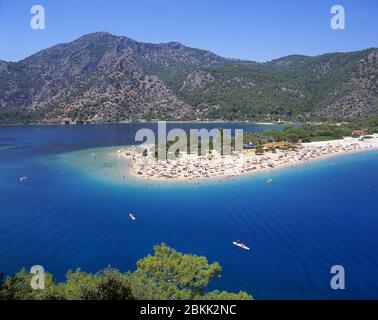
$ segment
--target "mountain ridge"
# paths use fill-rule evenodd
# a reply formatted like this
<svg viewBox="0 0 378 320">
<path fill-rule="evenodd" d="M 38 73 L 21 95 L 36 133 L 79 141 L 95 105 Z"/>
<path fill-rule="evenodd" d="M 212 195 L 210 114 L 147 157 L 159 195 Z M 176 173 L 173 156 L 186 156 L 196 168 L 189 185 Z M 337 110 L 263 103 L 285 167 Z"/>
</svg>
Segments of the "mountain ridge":
<svg viewBox="0 0 378 320">
<path fill-rule="evenodd" d="M 71 42 L 52 46 L 17 62 L 0 61 L 0 123 L 71 123 L 146 120 L 193 120 L 200 119 L 235 120 L 286 119 L 305 120 L 309 118 L 347 118 L 364 117 L 378 113 L 378 49 L 374 48 L 348 53 L 331 53 L 313 57 L 300 55 L 292 55 L 263 63 L 251 61 L 223 58 L 210 51 L 187 47 L 179 42 L 172 42 L 155 44 L 139 42 L 123 36 L 115 36 L 106 32 L 98 32 L 85 35 Z"/>
</svg>

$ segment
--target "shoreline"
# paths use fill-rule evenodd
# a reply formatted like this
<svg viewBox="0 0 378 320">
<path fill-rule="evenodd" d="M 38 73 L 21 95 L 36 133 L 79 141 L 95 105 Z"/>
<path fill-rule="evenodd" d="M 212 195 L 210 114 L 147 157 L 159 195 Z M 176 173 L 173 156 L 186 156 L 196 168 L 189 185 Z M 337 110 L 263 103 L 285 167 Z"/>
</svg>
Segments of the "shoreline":
<svg viewBox="0 0 378 320">
<path fill-rule="evenodd" d="M 126 173 L 135 181 L 140 183 L 163 184 L 196 184 L 208 182 L 222 182 L 233 181 L 237 179 L 252 177 L 256 177 L 260 175 L 265 174 L 272 172 L 276 172 L 280 170 L 289 169 L 293 169 L 293 168 L 307 165 L 312 164 L 334 158 L 357 154 L 367 153 L 371 152 L 378 151 L 378 146 L 377 148 L 362 150 L 348 152 L 340 154 L 335 154 L 326 156 L 303 162 L 293 163 L 284 166 L 266 169 L 253 172 L 245 173 L 239 175 L 235 175 L 212 177 L 206 178 L 206 177 L 191 179 L 193 180 L 183 179 L 167 179 L 161 178 L 147 179 L 131 173 L 131 169 Z"/>
<path fill-rule="evenodd" d="M 303 165 L 335 157 L 360 153 L 378 150 L 378 134 L 374 134 L 373 138 L 362 141 L 354 138 L 346 138 L 339 140 L 305 143 L 301 145 L 294 151 L 284 151 L 268 152 L 258 156 L 249 151 L 236 156 L 224 156 L 230 159 L 222 159 L 208 160 L 198 156 L 188 156 L 183 159 L 163 161 L 152 160 L 148 160 L 136 154 L 137 150 L 136 146 L 126 148 L 118 149 L 117 154 L 118 158 L 127 159 L 129 164 L 127 172 L 130 176 L 138 181 L 162 183 L 192 183 L 199 184 L 199 182 L 212 181 L 222 181 L 242 177 L 252 176 L 271 172 L 279 169 L 292 168 L 296 166 Z M 198 172 L 191 173 L 193 168 L 200 167 Z M 185 172 L 187 168 L 189 173 Z"/>
<path fill-rule="evenodd" d="M 71 123 L 67 124 L 57 123 L 30 123 L 8 124 L 0 124 L 0 128 L 11 127 L 22 127 L 45 126 L 59 126 L 66 127 L 79 126 L 102 125 L 132 124 L 156 124 L 161 121 L 165 121 L 168 124 L 175 124 L 173 123 L 182 124 L 223 124 L 221 123 L 230 124 L 239 124 L 272 125 L 270 126 L 277 125 L 287 125 L 300 124 L 300 122 L 288 122 L 280 123 L 276 122 L 252 121 L 247 121 L 215 120 L 214 121 L 208 120 L 203 120 L 199 121 L 191 120 L 186 121 L 178 120 L 179 121 L 167 120 L 146 121 L 140 120 L 141 121 L 134 120 L 136 121 L 130 121 L 108 122 L 86 123 Z"/>
</svg>

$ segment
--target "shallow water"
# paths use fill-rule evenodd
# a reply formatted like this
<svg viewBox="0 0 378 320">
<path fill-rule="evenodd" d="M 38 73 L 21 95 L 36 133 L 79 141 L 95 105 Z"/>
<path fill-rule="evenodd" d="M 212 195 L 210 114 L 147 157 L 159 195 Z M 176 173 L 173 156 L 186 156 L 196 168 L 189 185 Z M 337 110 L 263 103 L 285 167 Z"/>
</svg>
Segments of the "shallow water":
<svg viewBox="0 0 378 320">
<path fill-rule="evenodd" d="M 135 268 L 136 261 L 152 251 L 153 245 L 165 242 L 178 250 L 207 256 L 210 261 L 219 261 L 223 268 L 222 277 L 213 283 L 212 288 L 234 291 L 246 290 L 257 299 L 305 299 L 378 298 L 378 151 L 338 157 L 273 172 L 216 182 L 177 184 L 157 184 L 139 183 L 119 174 L 122 163 L 108 154 L 117 146 L 131 144 L 136 130 L 152 124 L 122 124 L 124 125 L 6 127 L 0 128 L 1 143 L 8 146 L 0 149 L 0 270 L 8 274 L 39 263 L 63 281 L 66 270 L 79 267 L 91 273 L 109 265 L 125 271 Z M 333 291 L 330 286 L 331 266 L 338 264 L 346 268 L 346 291 Z M 250 252 L 240 250 L 231 244 L 238 238 L 252 247 Z M 267 127 L 242 124 L 245 129 L 264 131 Z M 128 216 L 129 212 L 135 212 L 138 220 L 132 224 Z M 30 177 L 23 183 L 18 182 L 21 175 Z M 200 125 L 196 127 L 218 127 L 221 125 Z M 268 178 L 274 179 L 272 184 L 265 183 Z M 176 126 L 188 128 L 189 123 Z"/>
</svg>

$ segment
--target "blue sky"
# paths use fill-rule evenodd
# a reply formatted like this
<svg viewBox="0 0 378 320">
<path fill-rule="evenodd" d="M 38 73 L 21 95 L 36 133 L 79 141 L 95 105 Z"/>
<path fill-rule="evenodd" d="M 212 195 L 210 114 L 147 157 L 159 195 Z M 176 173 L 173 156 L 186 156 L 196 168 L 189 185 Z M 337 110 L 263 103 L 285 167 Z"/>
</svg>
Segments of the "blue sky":
<svg viewBox="0 0 378 320">
<path fill-rule="evenodd" d="M 123 35 L 139 41 L 155 43 L 177 41 L 189 46 L 210 50 L 222 56 L 260 61 L 265 61 L 291 54 L 317 55 L 328 52 L 357 50 L 378 46 L 378 0 L 372 0 L 230 0 L 79 0 L 0 0 L 0 60 L 17 61 L 38 51 L 58 43 L 69 42 L 87 33 L 98 31 L 105 31 L 118 35 Z M 336 31 L 330 28 L 330 8 L 336 4 L 344 5 L 346 12 L 346 29 Z M 37 4 L 44 5 L 46 12 L 46 30 L 32 30 L 30 26 L 30 8 Z"/>
</svg>

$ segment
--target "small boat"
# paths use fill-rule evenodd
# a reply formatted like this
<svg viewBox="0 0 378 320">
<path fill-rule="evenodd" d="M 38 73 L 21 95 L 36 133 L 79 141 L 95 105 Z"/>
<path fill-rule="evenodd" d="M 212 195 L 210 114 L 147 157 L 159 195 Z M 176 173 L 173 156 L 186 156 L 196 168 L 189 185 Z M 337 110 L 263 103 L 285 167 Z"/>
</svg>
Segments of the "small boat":
<svg viewBox="0 0 378 320">
<path fill-rule="evenodd" d="M 130 213 L 129 216 L 131 220 L 135 221 L 136 219 L 135 215 L 132 213 Z"/>
<path fill-rule="evenodd" d="M 273 183 L 273 179 L 268 179 L 267 182 L 269 184 Z"/>
<path fill-rule="evenodd" d="M 238 241 L 233 242 L 234 245 L 242 249 L 246 250 L 250 250 L 250 249 L 249 247 L 238 240 Z"/>
<path fill-rule="evenodd" d="M 28 179 L 28 177 L 26 176 L 22 177 L 21 178 L 20 176 L 19 181 L 22 182 Z"/>
</svg>

